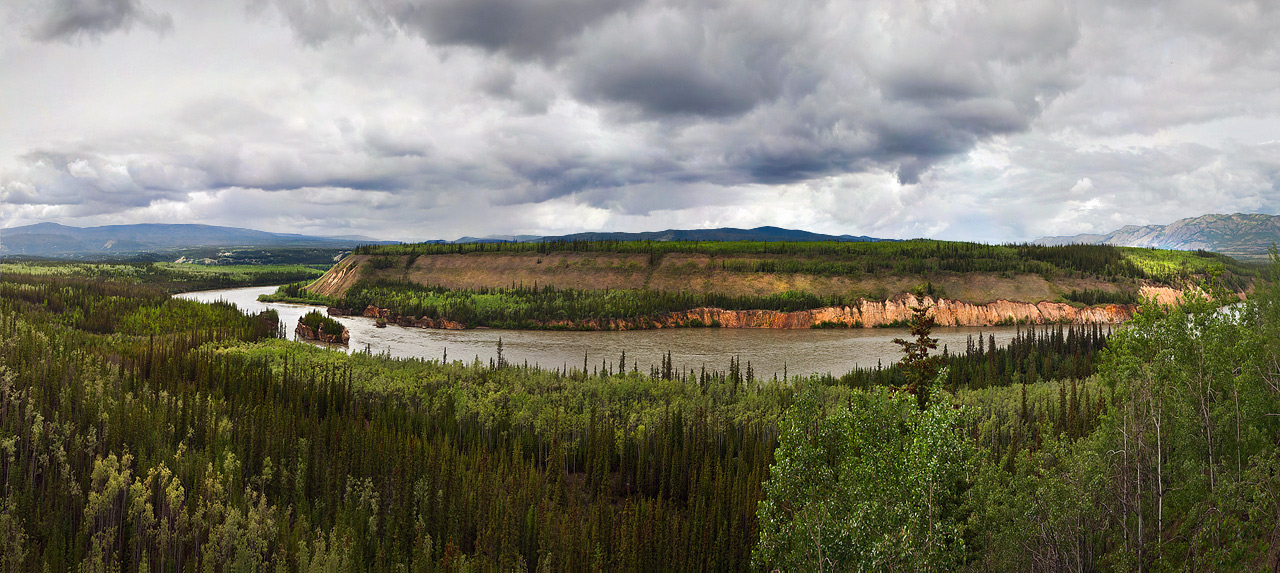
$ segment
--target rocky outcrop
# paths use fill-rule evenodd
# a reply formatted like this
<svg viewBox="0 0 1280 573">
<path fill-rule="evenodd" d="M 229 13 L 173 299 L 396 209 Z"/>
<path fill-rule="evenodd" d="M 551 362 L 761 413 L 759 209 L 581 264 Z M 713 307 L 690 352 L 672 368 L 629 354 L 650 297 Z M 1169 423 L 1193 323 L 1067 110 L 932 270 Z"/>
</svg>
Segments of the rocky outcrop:
<svg viewBox="0 0 1280 573">
<path fill-rule="evenodd" d="M 1145 299 L 1153 299 L 1157 304 L 1164 305 L 1176 305 L 1181 303 L 1185 293 L 1183 290 L 1166 287 L 1152 286 L 1143 286 L 1139 291 L 1140 298 Z"/>
<path fill-rule="evenodd" d="M 348 329 L 344 327 L 341 333 L 337 334 L 326 333 L 322 327 L 318 331 L 314 330 L 301 322 L 299 322 L 294 330 L 298 338 L 306 340 L 313 340 L 327 343 L 347 345 L 350 339 L 350 334 Z"/>
<path fill-rule="evenodd" d="M 361 315 L 370 318 L 386 321 L 386 323 L 407 327 L 429 328 L 453 330 L 462 330 L 467 327 L 460 323 L 446 319 L 418 318 L 396 314 L 388 309 L 382 309 L 370 304 Z"/>
</svg>

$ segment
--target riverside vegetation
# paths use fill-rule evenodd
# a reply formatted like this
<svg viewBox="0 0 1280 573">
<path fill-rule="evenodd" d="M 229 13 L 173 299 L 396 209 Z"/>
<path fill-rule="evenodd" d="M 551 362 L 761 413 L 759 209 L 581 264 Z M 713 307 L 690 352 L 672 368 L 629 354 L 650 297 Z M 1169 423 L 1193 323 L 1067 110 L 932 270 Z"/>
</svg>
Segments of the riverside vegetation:
<svg viewBox="0 0 1280 573">
<path fill-rule="evenodd" d="M 920 240 L 876 243 L 659 242 L 581 241 L 532 243 L 419 244 L 361 247 L 318 280 L 288 285 L 262 300 L 322 304 L 358 315 L 371 305 L 411 321 L 441 321 L 464 327 L 584 329 L 653 327 L 667 315 L 702 308 L 791 312 L 834 307 L 856 307 L 912 292 L 981 305 L 1003 299 L 1032 303 L 1052 301 L 1080 306 L 1118 304 L 1136 307 L 1143 287 L 1183 289 L 1209 277 L 1231 291 L 1246 292 L 1259 276 L 1259 268 L 1208 252 L 1175 252 L 1096 245 L 1043 246 L 1029 245 L 996 245 Z M 684 326 L 717 326 L 702 320 L 675 320 Z M 832 323 L 814 327 L 856 326 Z"/>
<path fill-rule="evenodd" d="M 761 380 L 736 357 L 723 372 L 636 369 L 625 360 L 547 370 L 511 364 L 405 360 L 336 352 L 281 340 L 271 315 L 244 316 L 231 307 L 168 299 L 163 289 L 120 280 L 48 273 L 6 276 L 0 287 L 0 558 L 3 570 L 118 570 L 307 571 L 679 569 L 942 570 L 1274 569 L 1280 562 L 1280 338 L 1280 281 L 1265 282 L 1244 305 L 1221 309 L 1218 300 L 1195 298 L 1176 308 L 1147 305 L 1129 325 L 1109 335 L 1097 326 L 1029 329 L 1004 349 L 977 338 L 962 352 L 843 375 Z M 910 344 L 928 346 L 928 328 L 919 328 Z"/>
</svg>

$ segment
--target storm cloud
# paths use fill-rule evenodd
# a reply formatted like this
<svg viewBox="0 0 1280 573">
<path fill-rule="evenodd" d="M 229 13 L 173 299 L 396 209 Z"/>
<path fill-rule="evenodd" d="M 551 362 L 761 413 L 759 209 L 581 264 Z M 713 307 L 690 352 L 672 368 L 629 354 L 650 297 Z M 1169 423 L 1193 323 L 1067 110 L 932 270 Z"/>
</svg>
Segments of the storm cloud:
<svg viewBox="0 0 1280 573">
<path fill-rule="evenodd" d="M 331 229 L 399 239 L 611 229 L 777 225 L 840 233 L 1001 241 L 1167 221 L 1211 211 L 1277 212 L 1280 119 L 1280 50 L 1270 31 L 1280 25 L 1280 11 L 1263 1 L 1132 3 L 991 0 L 961 2 L 673 0 L 251 0 L 243 3 L 192 3 L 164 0 L 60 0 L 16 5 L 5 13 L 5 34 L 0 69 L 16 88 L 0 93 L 0 104 L 22 111 L 0 137 L 0 210 L 6 226 L 51 219 L 70 224 L 136 222 L 161 217 L 280 230 Z"/>
<path fill-rule="evenodd" d="M 34 30 L 33 36 L 39 41 L 73 41 L 83 39 L 97 39 L 106 34 L 118 31 L 127 31 L 135 25 L 140 25 L 158 33 L 169 32 L 173 27 L 171 15 L 150 10 L 138 0 L 54 0 L 48 3 L 48 10 Z"/>
</svg>

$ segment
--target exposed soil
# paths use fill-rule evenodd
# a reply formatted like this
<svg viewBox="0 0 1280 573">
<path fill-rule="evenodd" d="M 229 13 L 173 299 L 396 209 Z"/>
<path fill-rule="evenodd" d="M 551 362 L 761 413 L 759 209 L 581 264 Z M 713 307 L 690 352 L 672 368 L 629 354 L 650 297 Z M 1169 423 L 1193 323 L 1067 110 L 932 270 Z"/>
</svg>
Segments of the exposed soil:
<svg viewBox="0 0 1280 573">
<path fill-rule="evenodd" d="M 723 270 L 721 260 L 706 254 L 671 253 L 658 258 L 652 266 L 646 254 L 586 253 L 475 253 L 420 256 L 410 262 L 409 257 L 395 257 L 391 268 L 373 269 L 368 256 L 349 256 L 310 286 L 311 291 L 330 296 L 340 296 L 362 276 L 409 281 L 425 285 L 459 288 L 504 287 L 515 285 L 534 285 L 589 290 L 646 288 L 665 291 L 715 292 L 737 296 L 763 296 L 790 291 L 882 301 L 932 283 L 937 297 L 973 304 L 986 304 L 1001 300 L 1023 302 L 1061 301 L 1064 294 L 1075 289 L 1118 291 L 1122 285 L 1094 279 L 1062 278 L 1049 281 L 1036 274 L 1005 276 L 989 273 L 937 273 L 926 276 L 825 276 L 790 273 L 764 273 Z M 779 256 L 734 255 L 726 258 L 737 260 L 769 260 Z"/>
</svg>

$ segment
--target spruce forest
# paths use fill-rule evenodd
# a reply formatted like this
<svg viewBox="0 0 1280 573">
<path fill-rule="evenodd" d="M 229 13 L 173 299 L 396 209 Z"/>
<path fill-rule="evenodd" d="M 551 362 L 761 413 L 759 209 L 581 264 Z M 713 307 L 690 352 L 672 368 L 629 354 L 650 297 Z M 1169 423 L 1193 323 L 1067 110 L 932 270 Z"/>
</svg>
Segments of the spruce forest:
<svg viewBox="0 0 1280 573">
<path fill-rule="evenodd" d="M 246 316 L 230 305 L 197 303 L 168 297 L 185 280 L 132 273 L 8 269 L 0 285 L 0 571 L 566 571 L 589 570 L 979 571 L 1276 570 L 1280 565 L 1280 267 L 1274 252 L 1272 272 L 1244 303 L 1212 285 L 1175 307 L 1146 303 L 1132 321 L 1115 329 L 1093 326 L 1026 327 L 1006 346 L 978 337 L 962 349 L 936 350 L 921 311 L 901 363 L 837 375 L 761 379 L 742 359 L 726 360 L 724 370 L 679 371 L 668 364 L 645 372 L 626 362 L 543 370 L 505 362 L 409 360 L 331 350 L 283 340 L 286 329 L 272 312 Z M 218 278 L 212 282 L 250 284 L 262 277 Z M 1118 258 L 1103 269 L 1136 274 Z M 461 248 L 444 245 L 396 247 L 412 250 Z"/>
</svg>

